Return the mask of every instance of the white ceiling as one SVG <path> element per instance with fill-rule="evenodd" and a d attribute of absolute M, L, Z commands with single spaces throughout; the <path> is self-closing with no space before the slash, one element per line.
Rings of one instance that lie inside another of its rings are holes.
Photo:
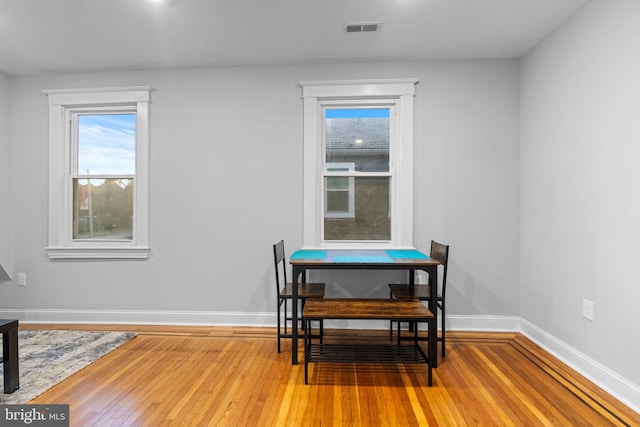
<path fill-rule="evenodd" d="M 0 0 L 0 70 L 10 75 L 237 65 L 290 64 L 329 62 L 407 60 L 465 58 L 520 58 L 588 0 L 162 0 Z M 343 28 L 345 23 L 354 22 L 382 22 L 381 31 L 377 33 L 347 34 Z"/>

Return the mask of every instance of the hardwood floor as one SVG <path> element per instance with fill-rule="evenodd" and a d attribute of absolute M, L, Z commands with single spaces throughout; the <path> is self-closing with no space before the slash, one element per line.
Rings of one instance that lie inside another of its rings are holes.
<path fill-rule="evenodd" d="M 36 398 L 31 403 L 65 403 L 70 405 L 72 426 L 375 426 L 499 426 L 640 426 L 640 416 L 564 365 L 521 335 L 510 333 L 452 333 L 448 335 L 447 354 L 435 371 L 433 388 L 426 385 L 426 367 L 418 365 L 386 365 L 314 364 L 310 366 L 309 385 L 304 386 L 304 365 L 291 366 L 290 343 L 285 340 L 282 353 L 276 353 L 275 329 L 261 328 L 123 326 L 42 325 L 22 324 L 21 329 L 66 329 L 135 331 L 139 334 L 135 338 Z M 388 331 L 354 331 L 326 330 L 326 340 L 389 341 Z"/>

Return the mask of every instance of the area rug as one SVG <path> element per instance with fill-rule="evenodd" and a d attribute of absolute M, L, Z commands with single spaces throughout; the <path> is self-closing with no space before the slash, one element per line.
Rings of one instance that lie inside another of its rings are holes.
<path fill-rule="evenodd" d="M 0 393 L 0 404 L 19 404 L 26 403 L 44 392 L 56 384 L 92 363 L 134 337 L 136 333 L 71 331 L 61 330 L 19 330 L 18 342 L 19 354 L 20 389 L 11 394 Z M 0 382 L 3 377 L 3 367 L 0 363 Z"/>

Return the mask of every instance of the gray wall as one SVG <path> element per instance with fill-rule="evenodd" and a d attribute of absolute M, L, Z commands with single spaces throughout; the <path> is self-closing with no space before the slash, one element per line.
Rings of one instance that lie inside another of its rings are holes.
<path fill-rule="evenodd" d="M 640 43 L 640 2 L 624 0 L 609 0 L 591 2 L 522 60 L 521 216 L 521 241 L 520 314 L 551 334 L 636 384 L 640 384 L 640 370 L 637 363 L 640 352 L 640 335 L 636 316 L 640 299 L 637 269 L 640 252 Z M 584 320 L 581 315 L 583 298 L 594 302 L 594 321 Z"/>
<path fill-rule="evenodd" d="M 10 161 L 10 115 L 9 111 L 10 105 L 10 77 L 0 71 L 0 283 L 9 278 L 5 275 L 10 274 L 10 246 L 11 248 L 9 213 L 11 208 L 10 201 L 10 173 L 9 169 Z"/>
<path fill-rule="evenodd" d="M 515 60 L 491 60 L 226 68 L 13 77 L 11 110 L 13 127 L 11 169 L 13 210 L 10 222 L 15 234 L 13 254 L 16 272 L 27 272 L 28 287 L 20 288 L 14 282 L 0 287 L 0 308 L 67 310 L 172 310 L 257 313 L 275 311 L 271 245 L 283 237 L 290 252 L 301 244 L 302 216 L 302 104 L 299 80 L 405 77 L 418 77 L 415 106 L 415 245 L 427 251 L 432 238 L 452 244 L 450 314 L 517 314 L 518 292 L 518 184 L 519 62 Z M 151 260 L 144 262 L 51 262 L 46 258 L 48 157 L 47 100 L 41 89 L 125 85 L 151 85 L 153 89 L 151 111 Z M 387 293 L 387 278 L 375 277 L 376 283 L 346 274 L 330 286 L 330 294 Z"/>

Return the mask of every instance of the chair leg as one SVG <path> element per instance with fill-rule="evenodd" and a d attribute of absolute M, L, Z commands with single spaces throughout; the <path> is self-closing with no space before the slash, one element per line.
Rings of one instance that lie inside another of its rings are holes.
<path fill-rule="evenodd" d="M 445 357 L 446 343 L 445 335 L 446 331 L 445 324 L 445 307 L 443 303 L 441 306 L 441 316 L 442 332 L 441 330 L 442 338 L 442 347 L 441 351 L 442 357 Z"/>
<path fill-rule="evenodd" d="M 282 352 L 281 351 L 281 340 L 282 336 L 288 334 L 288 323 L 291 319 L 288 315 L 287 299 L 284 298 L 278 302 L 277 319 L 277 335 L 278 353 Z M 306 323 L 302 321 L 302 317 L 299 313 L 299 318 L 301 330 L 302 334 L 298 338 L 303 338 L 306 327 Z M 320 343 L 324 342 L 323 341 L 324 329 L 322 320 L 320 320 L 319 328 L 320 332 Z M 301 310 L 305 309 L 303 305 L 305 300 L 301 298 Z M 283 314 L 281 308 L 283 304 L 284 308 L 284 312 Z M 291 325 L 292 328 L 298 325 Z"/>
<path fill-rule="evenodd" d="M 284 329 L 284 333 L 286 336 L 287 332 L 287 321 L 288 311 L 287 304 L 287 300 L 285 297 L 284 302 L 284 326 L 283 324 Z"/>
<path fill-rule="evenodd" d="M 390 324 L 389 331 L 391 337 L 393 333 L 393 322 L 394 321 L 390 320 Z M 393 294 L 390 290 L 390 297 L 388 298 L 392 299 L 393 298 Z"/>
<path fill-rule="evenodd" d="M 279 354 L 281 351 L 281 302 L 282 301 L 278 300 L 277 307 L 277 350 Z M 285 318 L 285 322 L 286 324 L 286 320 Z"/>
<path fill-rule="evenodd" d="M 302 315 L 300 315 L 304 312 L 304 308 L 306 300 L 307 299 L 301 299 L 300 306 L 300 311 L 298 317 L 300 319 L 302 319 Z M 301 322 L 301 326 L 303 333 L 306 329 L 306 322 L 302 321 Z"/>

